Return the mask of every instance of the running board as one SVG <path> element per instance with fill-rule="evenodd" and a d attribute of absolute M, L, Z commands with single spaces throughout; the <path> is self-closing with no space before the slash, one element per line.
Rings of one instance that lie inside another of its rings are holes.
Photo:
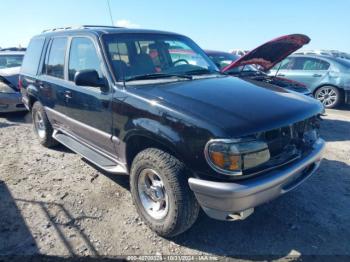
<path fill-rule="evenodd" d="M 77 153 L 100 168 L 110 173 L 128 173 L 125 167 L 117 162 L 117 161 L 110 158 L 83 144 L 70 136 L 60 132 L 54 130 L 52 137 L 65 146 L 73 151 Z"/>

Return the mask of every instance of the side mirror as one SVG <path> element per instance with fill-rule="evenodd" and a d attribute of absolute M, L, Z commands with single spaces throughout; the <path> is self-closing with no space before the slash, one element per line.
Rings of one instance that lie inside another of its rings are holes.
<path fill-rule="evenodd" d="M 108 88 L 104 80 L 100 78 L 96 70 L 82 70 L 75 73 L 74 81 L 77 86 L 83 86 L 100 87 L 101 91 L 105 92 L 108 91 Z"/>

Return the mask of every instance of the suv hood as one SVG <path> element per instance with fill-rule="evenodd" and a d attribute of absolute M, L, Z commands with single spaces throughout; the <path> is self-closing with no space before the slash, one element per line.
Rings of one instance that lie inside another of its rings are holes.
<path fill-rule="evenodd" d="M 308 118 L 322 112 L 322 105 L 316 100 L 272 85 L 264 84 L 260 85 L 237 78 L 229 77 L 225 77 L 186 81 L 182 81 L 170 83 L 153 85 L 146 85 L 134 87 L 130 86 L 127 87 L 128 91 L 149 100 L 152 105 L 169 108 L 170 112 L 176 111 L 181 113 L 180 117 L 184 122 L 186 118 L 198 120 L 188 124 L 194 124 L 205 123 L 215 127 L 216 136 L 236 137 L 274 129 L 285 126 Z"/>
<path fill-rule="evenodd" d="M 310 38 L 308 36 L 300 34 L 292 34 L 277 38 L 266 43 L 256 48 L 232 63 L 226 67 L 222 69 L 222 72 L 225 72 L 233 68 L 244 65 L 255 64 L 259 65 L 266 71 L 270 69 L 275 65 L 294 52 L 310 42 Z"/>

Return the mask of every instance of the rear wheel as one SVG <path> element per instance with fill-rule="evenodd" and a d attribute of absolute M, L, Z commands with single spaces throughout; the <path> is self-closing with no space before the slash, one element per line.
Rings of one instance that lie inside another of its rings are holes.
<path fill-rule="evenodd" d="M 53 131 L 53 129 L 48 119 L 44 109 L 41 103 L 39 102 L 35 102 L 32 108 L 32 116 L 34 128 L 34 131 L 37 136 L 38 139 L 41 144 L 46 147 L 52 147 L 57 145 L 59 143 L 52 137 Z"/>
<path fill-rule="evenodd" d="M 159 149 L 151 148 L 139 153 L 135 158 L 132 164 L 130 175 L 130 187 L 133 200 L 139 214 L 150 228 L 158 234 L 165 237 L 171 237 L 179 234 L 190 228 L 197 219 L 199 211 L 199 205 L 193 193 L 189 188 L 187 172 L 184 164 L 173 156 Z"/>
<path fill-rule="evenodd" d="M 334 108 L 340 104 L 342 99 L 342 97 L 341 93 L 339 89 L 333 86 L 322 86 L 324 87 L 320 87 L 315 93 L 315 98 L 321 102 L 324 106 L 326 108 Z"/>

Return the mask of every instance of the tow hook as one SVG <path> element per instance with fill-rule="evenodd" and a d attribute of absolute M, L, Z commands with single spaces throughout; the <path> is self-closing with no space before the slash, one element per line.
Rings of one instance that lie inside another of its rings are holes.
<path fill-rule="evenodd" d="M 229 214 L 226 219 L 228 221 L 244 220 L 245 219 L 252 214 L 253 214 L 254 210 L 254 208 L 250 208 L 240 212 Z"/>

